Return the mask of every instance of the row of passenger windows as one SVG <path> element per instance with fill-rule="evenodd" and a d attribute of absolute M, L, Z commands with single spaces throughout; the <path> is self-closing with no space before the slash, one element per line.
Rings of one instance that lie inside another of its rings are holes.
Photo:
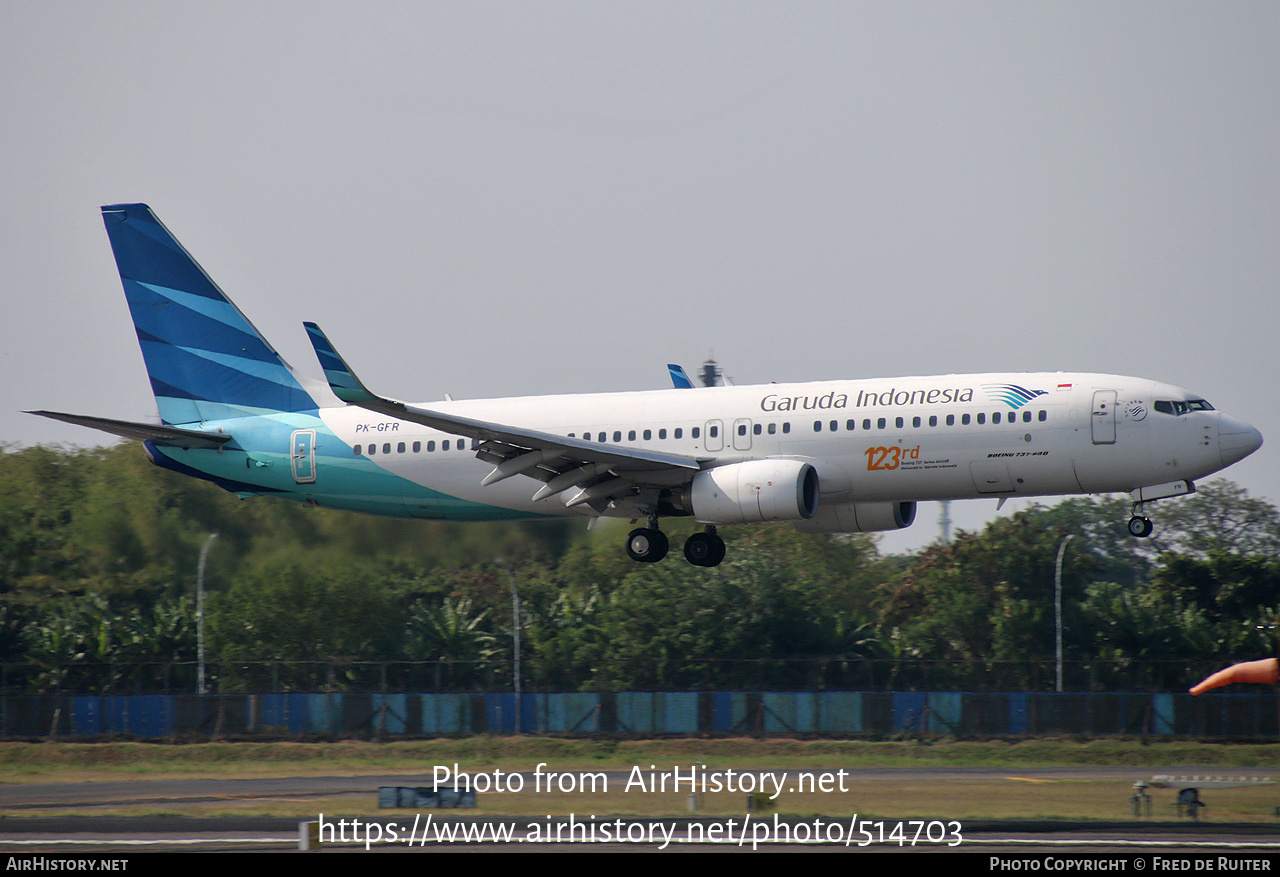
<path fill-rule="evenodd" d="M 636 441 L 639 435 L 644 441 L 652 441 L 656 431 L 649 429 L 638 431 L 633 429 L 626 432 L 627 441 Z M 707 429 L 708 438 L 718 438 L 720 434 L 720 426 L 711 424 Z M 701 438 L 702 432 L 701 427 L 691 427 L 688 435 L 695 440 Z M 671 432 L 671 438 L 679 440 L 684 437 L 684 428 L 674 428 Z M 596 441 L 603 442 L 611 441 L 609 432 L 602 431 L 596 434 Z M 620 443 L 623 439 L 623 432 L 615 429 L 612 433 L 612 443 Z M 668 439 L 668 429 L 662 428 L 656 430 L 657 440 L 664 440 Z M 767 430 L 770 435 L 779 432 L 779 424 L 770 423 Z M 783 434 L 789 434 L 791 430 L 791 423 L 781 423 L 780 430 Z M 762 434 L 761 423 L 754 424 L 754 434 L 758 435 Z M 740 435 L 746 435 L 746 424 L 739 424 L 738 429 Z M 583 432 L 582 439 L 592 441 L 592 432 Z M 570 433 L 568 437 L 577 438 L 576 433 Z"/>
<path fill-rule="evenodd" d="M 404 454 L 410 446 L 413 453 L 422 453 L 424 442 L 418 441 L 410 443 L 402 442 L 381 444 L 381 454 L 387 455 L 393 452 Z M 465 438 L 455 440 L 444 440 L 439 443 L 440 451 L 450 451 L 452 445 L 455 450 L 462 451 L 468 450 Z M 354 445 L 353 450 L 355 456 L 376 456 L 379 452 L 379 444 L 371 443 L 366 446 Z M 432 440 L 425 443 L 427 452 L 435 452 L 437 448 L 437 442 Z M 471 441 L 471 450 L 478 448 L 479 443 L 476 439 Z"/>
<path fill-rule="evenodd" d="M 373 456 L 380 454 L 405 453 L 411 448 L 413 453 L 422 453 L 423 441 L 353 445 L 354 456 Z M 761 424 L 757 422 L 751 425 L 752 433 L 758 435 L 790 434 L 791 422 Z M 652 429 L 632 430 L 626 432 L 626 441 L 652 441 L 655 433 Z M 439 451 L 468 450 L 468 442 L 464 439 L 446 440 L 439 442 Z M 619 443 L 623 442 L 623 431 L 615 430 L 611 433 L 604 431 L 597 432 L 595 441 Z M 975 421 L 979 426 L 987 423 L 987 413 L 967 414 L 959 415 L 959 425 L 968 425 Z M 840 423 L 837 419 L 828 422 L 814 421 L 813 432 L 839 431 Z M 1018 422 L 1018 412 L 1006 412 L 1003 421 L 1013 425 Z M 888 417 L 874 420 L 874 429 L 888 429 Z M 708 438 L 718 438 L 720 430 L 718 425 L 710 425 L 707 429 Z M 679 440 L 684 438 L 684 428 L 675 428 L 670 431 L 672 439 Z M 687 431 L 692 439 L 701 439 L 701 428 L 694 426 Z M 437 441 L 431 440 L 424 443 L 427 453 L 437 452 Z M 956 426 L 957 416 L 949 413 L 943 420 L 946 426 Z M 667 440 L 669 429 L 661 428 L 656 430 L 657 440 Z M 1002 424 L 1002 412 L 995 412 L 989 417 L 992 424 Z M 747 435 L 747 423 L 740 423 L 735 426 L 739 437 Z M 857 427 L 856 419 L 847 419 L 845 423 L 845 431 L 854 431 Z M 873 428 L 872 418 L 862 419 L 861 429 L 867 431 Z M 906 418 L 899 416 L 894 419 L 894 428 L 905 428 Z M 933 415 L 928 418 L 928 427 L 937 427 L 940 423 L 939 416 Z M 923 417 L 916 416 L 911 419 L 912 428 L 922 428 Z M 1022 411 L 1021 422 L 1032 423 L 1032 411 Z M 1047 422 L 1047 412 L 1041 409 L 1036 418 L 1040 422 Z M 470 451 L 478 448 L 479 440 L 471 440 Z M 586 431 L 581 437 L 591 442 L 593 434 Z M 569 433 L 569 438 L 577 438 L 576 433 Z"/>
<path fill-rule="evenodd" d="M 1018 424 L 1018 412 L 996 412 L 990 414 L 990 423 L 1001 424 L 1003 415 L 1003 421 L 1009 424 Z M 967 413 L 959 415 L 959 425 L 969 425 L 974 422 L 979 425 L 987 424 L 987 413 L 981 412 L 972 416 Z M 824 426 L 824 421 L 813 421 L 813 432 L 821 432 L 826 428 L 833 432 L 838 431 L 841 424 L 836 420 L 831 420 Z M 875 420 L 875 429 L 887 429 L 888 419 L 882 417 Z M 953 414 L 945 415 L 945 426 L 956 426 L 957 416 Z M 1022 411 L 1021 418 L 1022 423 L 1029 423 L 1033 421 L 1032 411 Z M 922 428 L 924 418 L 916 416 L 911 419 L 912 428 Z M 850 419 L 845 421 L 845 431 L 852 431 L 856 429 L 857 420 Z M 905 428 L 905 417 L 894 417 L 894 427 L 900 429 Z M 928 427 L 937 427 L 940 421 L 938 416 L 933 415 L 928 418 Z M 862 420 L 861 430 L 873 429 L 873 421 L 868 418 Z M 1040 410 L 1036 418 L 1039 422 L 1047 422 L 1047 411 Z M 760 434 L 758 424 L 754 433 Z"/>

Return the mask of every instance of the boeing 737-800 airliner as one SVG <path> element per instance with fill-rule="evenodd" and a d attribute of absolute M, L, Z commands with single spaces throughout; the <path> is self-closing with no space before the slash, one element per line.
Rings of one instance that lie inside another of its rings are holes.
<path fill-rule="evenodd" d="M 696 566 L 716 566 L 726 553 L 717 525 L 789 521 L 808 533 L 847 533 L 909 527 L 919 501 L 1131 492 L 1134 505 L 1129 530 L 1138 538 L 1151 534 L 1144 503 L 1194 492 L 1194 481 L 1243 459 L 1263 443 L 1259 431 L 1181 388 L 1146 379 L 1085 373 L 1022 373 L 932 376 L 406 404 L 368 391 L 316 324 L 305 324 L 329 384 L 296 374 L 144 204 L 104 206 L 102 212 L 159 409 L 161 426 L 42 411 L 35 413 L 141 440 L 155 464 L 213 482 L 242 496 L 266 495 L 373 514 L 466 521 L 569 516 L 629 518 L 648 522 L 630 533 L 625 548 L 635 561 L 658 562 L 669 548 L 658 522 L 662 516 L 692 516 L 706 527 L 685 541 L 684 556 Z"/>

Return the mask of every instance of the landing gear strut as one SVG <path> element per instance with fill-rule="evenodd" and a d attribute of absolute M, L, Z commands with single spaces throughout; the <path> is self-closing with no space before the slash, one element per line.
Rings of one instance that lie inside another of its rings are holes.
<path fill-rule="evenodd" d="M 716 534 L 714 526 L 708 526 L 705 532 L 692 534 L 686 541 L 684 547 L 684 553 L 687 561 L 695 566 L 712 567 L 719 565 L 725 557 L 726 549 L 723 540 Z"/>
<path fill-rule="evenodd" d="M 1136 501 L 1133 505 L 1133 514 L 1128 523 L 1128 530 L 1130 534 L 1136 538 L 1145 538 L 1151 535 L 1154 528 L 1152 522 L 1143 515 L 1144 508 L 1144 503 Z"/>

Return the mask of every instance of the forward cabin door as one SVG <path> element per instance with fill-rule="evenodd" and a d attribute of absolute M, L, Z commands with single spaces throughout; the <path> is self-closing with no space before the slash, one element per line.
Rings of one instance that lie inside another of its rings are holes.
<path fill-rule="evenodd" d="M 1116 440 L 1116 421 L 1115 412 L 1117 396 L 1117 390 L 1098 390 L 1094 392 L 1091 422 L 1092 440 L 1094 444 L 1114 444 Z"/>

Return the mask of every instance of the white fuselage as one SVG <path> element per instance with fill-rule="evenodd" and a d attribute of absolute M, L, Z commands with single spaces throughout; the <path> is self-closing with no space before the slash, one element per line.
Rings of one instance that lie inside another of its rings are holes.
<path fill-rule="evenodd" d="M 920 377 L 442 402 L 425 405 L 435 410 L 611 444 L 684 454 L 720 465 L 763 458 L 801 459 L 814 465 L 820 478 L 822 504 L 1054 495 L 1130 491 L 1146 486 L 1204 477 L 1247 455 L 1262 442 L 1255 429 L 1207 406 L 1174 414 L 1157 410 L 1157 401 L 1185 402 L 1195 398 L 1182 388 L 1138 378 L 1079 373 L 1027 373 Z M 595 514 L 589 507 L 567 507 L 560 497 L 532 501 L 538 483 L 518 476 L 483 488 L 480 481 L 493 467 L 475 458 L 468 440 L 354 407 L 320 409 L 320 418 L 349 454 L 423 487 L 463 501 L 532 515 Z M 327 490 L 322 466 L 308 490 L 322 503 Z M 623 504 L 603 513 L 634 517 L 635 510 Z"/>

